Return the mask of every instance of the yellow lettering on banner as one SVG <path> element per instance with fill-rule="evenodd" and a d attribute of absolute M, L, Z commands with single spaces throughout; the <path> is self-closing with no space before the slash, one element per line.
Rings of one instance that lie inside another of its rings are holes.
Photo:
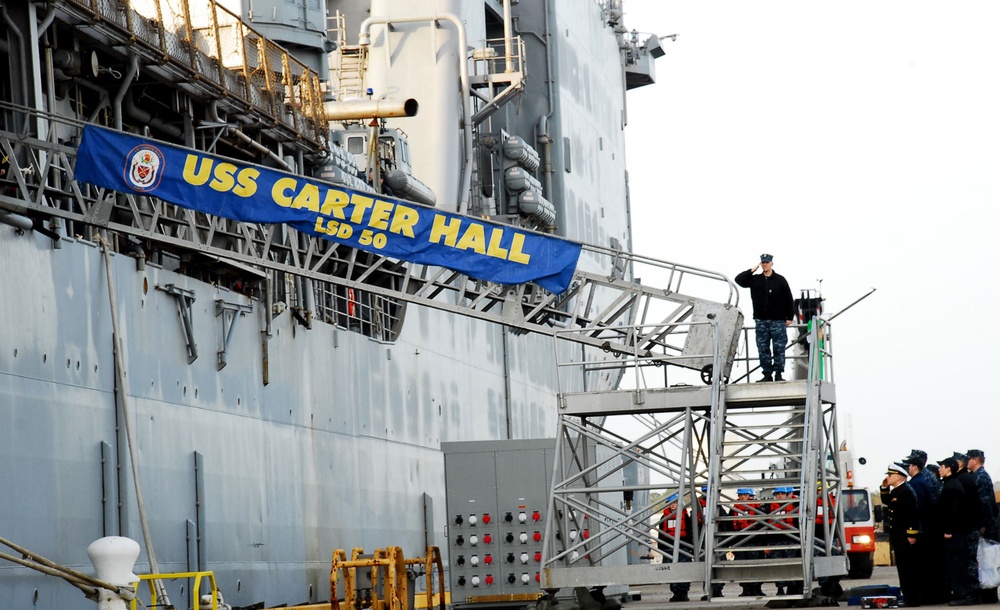
<path fill-rule="evenodd" d="M 477 223 L 472 223 L 465 231 L 458 243 L 456 247 L 463 250 L 472 250 L 480 254 L 486 254 L 486 243 L 484 227 Z"/>
<path fill-rule="evenodd" d="M 249 197 L 255 194 L 257 187 L 256 179 L 260 176 L 260 171 L 252 168 L 244 168 L 238 171 L 238 167 L 234 164 L 222 162 L 215 164 L 213 169 L 214 160 L 207 158 L 203 158 L 189 153 L 186 158 L 182 176 L 185 182 L 193 186 L 202 186 L 207 184 L 211 188 L 219 192 L 225 192 L 232 191 L 236 196 Z"/>
<path fill-rule="evenodd" d="M 314 228 L 314 232 L 330 235 L 342 239 L 347 239 L 351 237 L 353 233 L 353 229 L 350 225 L 342 224 L 336 220 L 326 220 L 325 225 L 323 216 L 318 216 L 315 223 Z"/>
<path fill-rule="evenodd" d="M 234 164 L 228 163 L 218 163 L 213 173 L 214 177 L 209 187 L 219 192 L 227 192 L 231 190 L 235 184 L 234 174 L 237 168 Z"/>
<path fill-rule="evenodd" d="M 277 205 L 284 207 L 290 207 L 292 204 L 292 194 L 297 186 L 296 179 L 289 177 L 284 177 L 277 180 L 272 187 L 272 198 Z"/>
<path fill-rule="evenodd" d="M 419 219 L 419 214 L 417 210 L 406 206 L 397 205 L 393 215 L 391 225 L 389 229 L 390 233 L 402 234 L 411 238 L 415 237 L 414 227 Z"/>
<path fill-rule="evenodd" d="M 374 199 L 355 193 L 351 197 L 351 203 L 354 207 L 351 217 L 351 222 L 358 224 L 362 222 L 365 212 L 373 205 Z"/>
<path fill-rule="evenodd" d="M 505 260 L 508 254 L 508 250 L 501 247 L 500 243 L 503 236 L 503 229 L 498 227 L 492 229 L 488 247 L 487 248 L 487 255 Z"/>
<path fill-rule="evenodd" d="M 256 179 L 260 176 L 260 171 L 252 168 L 245 168 L 238 173 L 237 178 L 238 186 L 233 189 L 233 193 L 242 197 L 251 197 L 256 193 L 257 187 Z"/>
<path fill-rule="evenodd" d="M 371 227 L 382 230 L 388 230 L 388 223 L 393 207 L 392 203 L 381 200 L 376 200 L 372 209 L 372 214 L 368 223 Z"/>
<path fill-rule="evenodd" d="M 461 220 L 457 218 L 449 220 L 448 218 L 442 215 L 435 215 L 429 240 L 434 243 L 443 243 L 445 245 L 454 247 L 458 237 L 458 233 L 461 226 Z"/>
<path fill-rule="evenodd" d="M 345 220 L 344 208 L 349 204 L 349 196 L 343 191 L 328 188 L 320 213 L 327 216 L 333 216 L 341 220 Z"/>
<path fill-rule="evenodd" d="M 513 238 L 508 257 L 509 261 L 525 264 L 529 264 L 531 256 L 523 253 L 524 239 L 525 238 L 524 234 L 518 233 L 514 233 Z"/>
<path fill-rule="evenodd" d="M 294 199 L 291 206 L 294 209 L 307 209 L 318 214 L 320 206 L 320 197 L 318 188 L 315 184 L 306 183 Z"/>
<path fill-rule="evenodd" d="M 183 179 L 188 183 L 194 186 L 202 186 L 208 181 L 211 175 L 212 163 L 211 159 L 200 158 L 196 155 L 190 154 L 186 157 L 183 173 Z"/>

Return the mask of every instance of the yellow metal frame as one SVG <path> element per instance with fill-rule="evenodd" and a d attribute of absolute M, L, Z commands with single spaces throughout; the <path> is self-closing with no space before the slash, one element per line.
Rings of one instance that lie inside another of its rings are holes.
<path fill-rule="evenodd" d="M 425 567 L 428 609 L 435 595 L 433 573 L 436 565 L 438 578 L 439 610 L 445 610 L 444 575 L 440 549 L 434 545 L 427 548 L 427 556 L 408 559 L 404 557 L 401 547 L 390 547 L 383 549 L 376 549 L 371 557 L 363 558 L 364 552 L 363 548 L 353 548 L 350 561 L 346 557 L 346 552 L 342 549 L 335 550 L 332 557 L 330 578 L 331 588 L 330 601 L 332 610 L 409 610 L 408 580 L 406 573 L 406 566 L 421 565 Z M 359 568 L 371 568 L 371 579 L 373 583 L 378 583 L 382 575 L 380 570 L 387 570 L 384 579 L 385 599 L 379 598 L 375 586 L 372 591 L 372 597 L 358 602 L 355 597 L 355 584 L 357 580 L 357 570 Z M 344 604 L 345 608 L 341 608 L 337 593 L 338 577 L 341 572 L 344 591 Z"/>
<path fill-rule="evenodd" d="M 214 572 L 208 571 L 197 572 L 169 573 L 139 575 L 140 580 L 133 584 L 137 594 L 139 590 L 139 583 L 146 581 L 149 588 L 150 594 L 150 603 L 147 607 L 156 607 L 158 603 L 155 582 L 159 580 L 175 580 L 181 578 L 196 578 L 191 590 L 192 600 L 191 608 L 199 608 L 201 580 L 207 577 L 211 585 L 212 598 L 211 610 L 218 610 L 218 589 L 214 577 Z M 138 601 L 138 595 L 130 603 L 131 610 L 136 610 Z"/>

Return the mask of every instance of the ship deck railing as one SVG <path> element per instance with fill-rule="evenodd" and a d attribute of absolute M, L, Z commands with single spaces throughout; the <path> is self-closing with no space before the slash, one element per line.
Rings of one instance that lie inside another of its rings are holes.
<path fill-rule="evenodd" d="M 323 110 L 323 95 L 320 76 L 278 45 L 244 23 L 238 15 L 214 2 L 200 4 L 162 0 L 63 0 L 55 5 L 64 16 L 107 48 L 126 48 L 140 57 L 146 69 L 181 89 L 217 100 L 236 114 L 255 114 L 279 141 L 296 141 L 302 138 L 312 142 L 316 151 L 326 149 L 328 128 Z"/>

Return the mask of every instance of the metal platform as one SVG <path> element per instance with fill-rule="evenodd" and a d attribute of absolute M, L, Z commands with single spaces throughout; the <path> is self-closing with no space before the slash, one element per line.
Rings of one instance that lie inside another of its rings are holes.
<path fill-rule="evenodd" d="M 675 411 L 691 408 L 696 409 L 710 409 L 712 404 L 712 386 L 685 386 L 591 393 L 582 392 L 562 394 L 560 398 L 561 414 L 582 417 L 609 416 L 641 412 L 646 413 L 657 413 Z M 787 405 L 805 406 L 808 393 L 807 383 L 804 379 L 783 382 L 728 385 L 724 387 L 725 401 L 729 409 L 740 409 Z M 819 380 L 819 396 L 821 401 L 828 404 L 836 403 L 835 383 Z"/>
<path fill-rule="evenodd" d="M 709 386 L 682 385 L 603 392 L 560 394 L 558 447 L 546 532 L 547 552 L 543 560 L 543 588 L 702 581 L 708 592 L 712 584 L 767 581 L 808 582 L 846 574 L 842 520 L 836 501 L 840 483 L 840 468 L 837 458 L 836 395 L 829 344 L 829 323 L 816 319 L 802 345 L 805 378 L 783 382 L 727 384 L 714 372 Z M 600 558 L 631 542 L 645 543 L 651 554 L 665 555 L 662 564 L 603 566 Z M 665 521 L 689 511 L 693 543 L 664 538 L 659 530 Z M 649 480 L 611 489 L 601 483 L 621 469 L 634 464 L 650 473 Z M 760 493 L 749 515 L 740 513 L 746 527 L 734 528 L 733 508 L 742 502 L 737 497 L 737 489 L 752 487 Z M 783 501 L 772 498 L 774 489 L 792 487 L 795 493 Z M 677 511 L 667 515 L 665 497 L 677 494 Z M 711 356 L 714 367 L 726 357 L 716 350 Z M 562 534 L 576 530 L 587 533 L 578 539 Z M 635 367 L 652 364 L 638 357 Z M 565 363 L 569 367 L 587 366 L 583 362 Z"/>

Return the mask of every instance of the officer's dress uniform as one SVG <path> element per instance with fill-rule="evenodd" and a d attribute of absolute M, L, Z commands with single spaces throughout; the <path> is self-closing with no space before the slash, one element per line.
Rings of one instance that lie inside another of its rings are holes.
<path fill-rule="evenodd" d="M 917 495 L 909 483 L 904 482 L 895 488 L 880 487 L 881 500 L 887 511 L 885 523 L 889 534 L 890 544 L 895 554 L 896 566 L 901 590 L 907 606 L 918 606 L 927 602 L 924 572 L 925 559 L 922 550 L 920 525 Z M 911 544 L 909 538 L 917 538 L 917 543 Z"/>

